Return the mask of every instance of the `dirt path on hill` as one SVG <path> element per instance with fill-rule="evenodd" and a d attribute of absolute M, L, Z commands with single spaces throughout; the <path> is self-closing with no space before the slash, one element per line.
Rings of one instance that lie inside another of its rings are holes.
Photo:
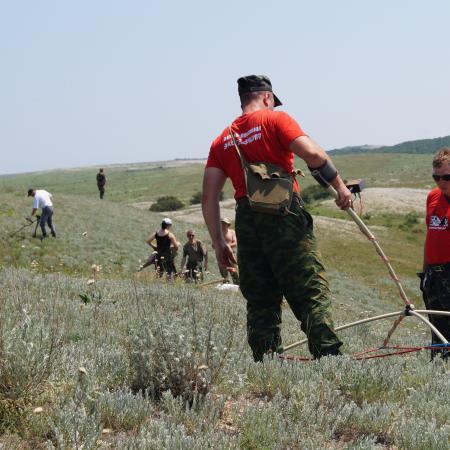
<path fill-rule="evenodd" d="M 362 213 L 379 213 L 387 212 L 391 213 L 395 212 L 403 215 L 409 212 L 414 211 L 420 214 L 424 213 L 427 193 L 428 191 L 424 189 L 398 188 L 369 188 L 363 191 L 362 200 Z M 197 225 L 204 223 L 200 205 L 193 205 L 178 211 L 164 212 L 160 213 L 161 217 L 169 217 L 176 221 Z M 357 227 L 347 216 L 343 216 L 343 219 L 334 219 L 321 216 L 315 216 L 315 222 L 317 227 L 330 229 L 334 228 L 339 229 L 339 232 L 355 234 L 359 233 Z M 222 216 L 227 217 L 234 221 L 235 215 L 235 203 L 234 199 L 228 199 L 220 202 Z M 152 202 L 140 202 L 130 204 L 135 208 L 148 210 Z M 324 205 L 330 206 L 334 205 L 333 200 L 328 200 L 321 203 Z M 355 204 L 355 209 L 359 214 L 360 208 L 358 200 Z M 380 230 L 384 227 L 378 227 Z"/>
<path fill-rule="evenodd" d="M 370 213 L 395 212 L 403 215 L 413 211 L 423 214 L 425 210 L 426 196 L 429 191 L 425 189 L 401 188 L 367 188 L 362 192 L 363 213 Z M 324 205 L 331 205 L 334 203 L 331 199 L 321 203 Z M 355 210 L 359 213 L 359 202 L 355 202 Z"/>

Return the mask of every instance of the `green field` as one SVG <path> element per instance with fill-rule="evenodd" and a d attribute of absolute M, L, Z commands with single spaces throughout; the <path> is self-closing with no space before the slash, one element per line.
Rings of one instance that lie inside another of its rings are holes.
<path fill-rule="evenodd" d="M 426 352 L 358 362 L 349 355 L 381 344 L 394 319 L 342 331 L 345 356 L 312 362 L 269 360 L 255 365 L 246 342 L 245 303 L 241 295 L 186 284 L 179 280 L 171 283 L 155 279 L 150 272 L 135 274 L 140 261 L 150 253 L 144 239 L 159 226 L 163 215 L 134 207 L 134 203 L 155 201 L 160 195 L 175 195 L 186 203 L 201 188 L 202 164 L 186 164 L 175 167 L 160 163 L 106 167 L 108 182 L 105 201 L 99 200 L 95 180 L 96 167 L 0 177 L 0 317 L 0 448 L 17 449 L 275 449 L 450 449 L 450 402 L 449 367 L 439 360 L 430 363 Z M 317 218 L 317 238 L 328 272 L 333 295 L 333 314 L 337 325 L 374 315 L 403 309 L 397 291 L 371 244 L 354 231 L 345 213 L 314 203 L 311 208 Z M 420 270 L 425 226 L 417 217 L 379 211 L 367 219 L 398 273 L 406 291 L 417 307 L 422 305 L 415 272 Z M 431 188 L 431 155 L 364 154 L 333 158 L 345 179 L 365 178 L 367 187 Z M 25 190 L 32 186 L 46 189 L 54 194 L 58 238 L 42 241 L 31 236 L 31 226 L 12 237 L 32 207 Z M 430 335 L 424 326 L 407 317 L 394 335 L 394 345 L 426 345 Z M 283 319 L 283 340 L 286 345 L 304 338 L 295 319 L 286 306 Z M 195 227 L 198 237 L 212 249 L 204 225 L 180 221 L 174 223 L 173 231 L 183 243 L 186 228 Z M 92 264 L 102 265 L 95 284 L 88 285 Z M 218 273 L 211 250 L 211 274 L 206 281 L 215 279 Z M 288 354 L 307 357 L 306 348 L 299 347 Z M 227 183 L 224 198 L 232 198 L 231 186 Z M 309 176 L 303 180 L 303 186 L 313 183 Z"/>

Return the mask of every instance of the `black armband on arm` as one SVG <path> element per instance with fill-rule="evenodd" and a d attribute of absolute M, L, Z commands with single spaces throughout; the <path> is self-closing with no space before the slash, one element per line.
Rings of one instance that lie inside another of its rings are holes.
<path fill-rule="evenodd" d="M 322 187 L 328 187 L 331 181 L 338 175 L 338 171 L 330 160 L 327 160 L 323 165 L 315 169 L 308 166 L 309 170 L 310 170 L 311 174 Z"/>

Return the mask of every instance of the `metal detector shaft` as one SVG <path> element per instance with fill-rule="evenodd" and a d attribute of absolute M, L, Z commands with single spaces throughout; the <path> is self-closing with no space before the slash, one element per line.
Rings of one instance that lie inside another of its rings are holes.
<path fill-rule="evenodd" d="M 33 233 L 33 237 L 36 237 L 37 235 L 37 229 L 40 223 L 40 218 L 37 218 L 36 221 L 36 225 Z"/>
<path fill-rule="evenodd" d="M 198 287 L 204 287 L 218 283 L 226 281 L 226 280 L 222 278 L 220 279 L 214 280 L 200 284 Z"/>
<path fill-rule="evenodd" d="M 32 222 L 29 222 L 23 225 L 17 230 L 11 234 L 10 233 L 10 237 L 12 237 L 19 233 L 21 231 L 25 228 L 31 226 L 34 222 L 35 221 L 30 221 Z"/>
<path fill-rule="evenodd" d="M 375 237 L 354 210 L 350 207 L 345 210 L 357 225 L 361 231 L 368 239 L 374 246 L 377 252 L 387 267 L 390 275 L 397 287 L 400 295 L 402 299 L 406 305 L 410 305 L 411 303 L 406 294 L 400 282 L 400 281 L 390 263 L 389 260 L 378 243 Z M 338 199 L 338 195 L 337 191 L 330 184 L 327 189 L 335 199 Z"/>

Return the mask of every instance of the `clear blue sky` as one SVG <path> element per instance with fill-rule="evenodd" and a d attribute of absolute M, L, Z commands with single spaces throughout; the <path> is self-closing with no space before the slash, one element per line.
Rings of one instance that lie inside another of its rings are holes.
<path fill-rule="evenodd" d="M 309 1 L 299 0 L 261 1 L 147 1 L 81 0 L 75 1 L 1 1 L 0 12 L 0 174 L 63 167 L 201 157 L 206 157 L 211 140 L 240 112 L 236 81 L 239 76 L 253 73 L 270 75 L 276 93 L 284 103 L 283 108 L 297 119 L 304 129 L 326 149 L 359 144 L 392 144 L 407 140 L 450 135 L 450 59 L 449 42 L 450 5 L 448 1 L 397 0 Z"/>

